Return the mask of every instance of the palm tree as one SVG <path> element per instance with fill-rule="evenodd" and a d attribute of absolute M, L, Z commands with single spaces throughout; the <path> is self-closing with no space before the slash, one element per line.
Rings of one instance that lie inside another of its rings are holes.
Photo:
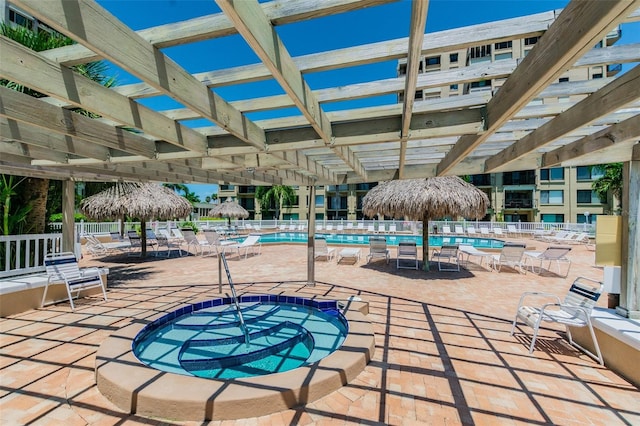
<path fill-rule="evenodd" d="M 31 232 L 36 233 L 45 233 L 49 184 L 49 179 L 27 178 L 20 186 L 18 192 L 21 203 L 31 206 L 24 221 L 32 225 Z M 37 31 L 21 26 L 11 26 L 3 23 L 0 27 L 0 34 L 21 44 L 35 51 L 41 51 L 73 44 L 73 40 L 56 32 L 42 31 Z M 109 69 L 105 62 L 93 62 L 87 64 L 83 64 L 72 67 L 74 71 L 107 87 L 114 86 L 116 82 L 114 77 L 106 77 L 105 72 Z M 47 96 L 41 93 L 17 83 L 0 78 L 0 85 L 13 89 L 37 98 Z M 94 114 L 78 108 L 72 111 L 92 117 L 98 117 Z"/>
<path fill-rule="evenodd" d="M 623 186 L 623 163 L 611 163 L 592 166 L 592 170 L 596 170 L 600 171 L 604 174 L 592 183 L 592 190 L 602 199 L 607 199 L 610 192 L 618 201 L 618 208 L 615 210 L 619 211 L 622 207 L 621 203 Z"/>
<path fill-rule="evenodd" d="M 256 189 L 256 198 L 260 204 L 261 210 L 263 212 L 268 210 L 268 206 L 275 204 L 275 219 L 281 219 L 281 213 L 285 205 L 290 205 L 296 200 L 296 194 L 293 187 L 284 185 L 275 185 L 270 187 L 263 187 L 261 186 Z"/>

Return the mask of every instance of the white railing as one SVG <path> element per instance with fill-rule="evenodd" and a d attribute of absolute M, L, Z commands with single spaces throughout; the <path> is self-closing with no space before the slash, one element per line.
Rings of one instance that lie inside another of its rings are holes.
<path fill-rule="evenodd" d="M 20 275 L 45 271 L 44 260 L 45 255 L 49 253 L 56 253 L 61 251 L 62 243 L 62 234 L 38 234 L 20 235 L 0 236 L 0 259 L 2 259 L 2 264 L 0 264 L 0 278 Z"/>

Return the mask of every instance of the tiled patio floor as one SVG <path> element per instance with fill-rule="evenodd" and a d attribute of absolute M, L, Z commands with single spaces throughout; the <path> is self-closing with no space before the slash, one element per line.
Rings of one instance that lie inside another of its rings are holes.
<path fill-rule="evenodd" d="M 561 329 L 544 329 L 533 356 L 528 354 L 529 331 L 508 335 L 519 296 L 523 291 L 542 290 L 564 295 L 570 282 L 578 275 L 602 279 L 602 270 L 594 266 L 594 252 L 577 245 L 568 256 L 574 261 L 567 279 L 551 273 L 521 275 L 513 271 L 491 272 L 472 263 L 460 272 L 426 272 L 395 269 L 395 248 L 389 266 L 383 260 L 367 265 L 364 256 L 357 265 L 316 262 L 316 287 L 305 286 L 307 270 L 305 246 L 263 246 L 262 254 L 245 259 L 229 258 L 231 273 L 240 293 L 297 293 L 343 299 L 354 294 L 370 302 L 370 318 L 376 334 L 376 353 L 364 372 L 345 387 L 305 407 L 258 418 L 209 424 L 280 425 L 333 424 L 487 424 L 640 425 L 640 389 L 566 344 Z M 114 330 L 185 303 L 218 296 L 218 270 L 216 257 L 150 258 L 146 260 L 122 257 L 84 258 L 80 266 L 100 265 L 110 267 L 108 301 L 97 298 L 81 299 L 74 314 L 66 303 L 0 320 L 0 424 L 5 425 L 70 425 L 175 424 L 124 413 L 99 394 L 93 378 L 96 348 Z M 528 243 L 540 251 L 547 245 L 530 239 Z M 606 295 L 598 303 L 606 307 Z"/>

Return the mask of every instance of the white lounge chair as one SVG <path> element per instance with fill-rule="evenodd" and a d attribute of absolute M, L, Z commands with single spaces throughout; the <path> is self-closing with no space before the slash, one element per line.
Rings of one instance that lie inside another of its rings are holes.
<path fill-rule="evenodd" d="M 231 246 L 231 248 L 236 248 L 239 258 L 242 254 L 243 249 L 244 253 L 245 260 L 248 256 L 249 251 L 252 251 L 253 254 L 259 255 L 261 250 L 260 235 L 252 234 L 246 237 L 244 241 L 239 244 Z"/>
<path fill-rule="evenodd" d="M 367 226 L 367 233 L 375 233 L 375 228 L 373 224 Z"/>
<path fill-rule="evenodd" d="M 604 366 L 604 361 L 594 332 L 591 320 L 591 313 L 603 290 L 603 283 L 583 277 L 578 277 L 572 284 L 565 298 L 561 303 L 559 296 L 550 293 L 532 292 L 523 293 L 520 299 L 510 334 L 514 334 L 518 319 L 533 328 L 533 333 L 529 353 L 533 352 L 539 329 L 542 321 L 556 323 L 565 325 L 568 339 L 570 344 L 580 349 Z M 573 341 L 570 327 L 588 327 L 595 349 L 595 354 Z M 523 305 L 528 296 L 545 297 L 551 301 L 536 307 Z"/>
<path fill-rule="evenodd" d="M 386 233 L 386 228 L 385 224 L 379 224 L 378 227 L 377 232 L 382 234 Z"/>
<path fill-rule="evenodd" d="M 365 228 L 364 229 L 364 224 L 363 222 L 359 222 L 357 225 L 357 230 L 360 232 L 364 232 Z"/>
<path fill-rule="evenodd" d="M 44 289 L 41 306 L 44 306 L 49 285 L 58 282 L 64 282 L 72 311 L 74 311 L 73 294 L 75 292 L 75 298 L 79 296 L 80 291 L 95 288 L 101 288 L 104 299 L 107 302 L 106 288 L 101 276 L 101 270 L 98 268 L 79 268 L 77 260 L 74 254 L 70 252 L 62 252 L 64 253 L 49 254 L 45 256 L 44 263 L 48 279 Z"/>
<path fill-rule="evenodd" d="M 460 235 L 464 235 L 465 233 L 463 227 L 459 225 L 456 225 L 454 228 L 455 234 Z"/>
<path fill-rule="evenodd" d="M 297 231 L 296 230 L 297 226 L 293 223 L 292 222 L 289 226 L 288 230 L 291 232 Z"/>
<path fill-rule="evenodd" d="M 314 259 L 320 258 L 328 261 L 332 259 L 335 255 L 335 249 L 327 246 L 326 238 L 322 237 L 316 237 L 314 240 Z"/>
<path fill-rule="evenodd" d="M 397 258 L 397 263 L 396 267 L 399 269 L 405 268 L 406 269 L 418 269 L 418 263 L 417 246 L 415 241 L 399 241 L 398 245 Z M 409 266 L 402 266 L 404 261 L 409 261 Z"/>
<path fill-rule="evenodd" d="M 480 259 L 479 263 L 480 267 L 486 259 L 487 266 L 491 267 L 489 263 L 493 258 L 493 254 L 491 253 L 479 250 L 473 246 L 468 244 L 459 244 L 459 250 L 461 254 L 461 258 L 467 265 L 471 257 L 477 257 Z M 466 261 L 463 259 L 466 254 Z"/>
<path fill-rule="evenodd" d="M 326 231 L 330 232 L 334 232 L 333 231 L 334 228 L 332 224 L 327 224 L 326 227 Z"/>
<path fill-rule="evenodd" d="M 198 239 L 195 233 L 192 229 L 185 228 L 181 230 L 182 235 L 183 235 L 187 245 L 187 250 L 188 252 L 190 247 L 195 247 L 196 255 L 199 253 L 204 256 L 204 250 L 207 249 L 211 255 L 213 248 L 209 242 L 205 240 Z"/>
<path fill-rule="evenodd" d="M 348 222 L 346 226 L 346 231 L 349 232 L 353 232 L 354 230 L 354 226 L 352 222 Z"/>
<path fill-rule="evenodd" d="M 386 263 L 389 263 L 390 255 L 385 237 L 381 236 L 370 236 L 369 239 L 369 253 L 367 256 L 367 264 L 373 259 L 377 259 L 382 258 L 386 260 Z"/>
<path fill-rule="evenodd" d="M 475 231 L 475 227 L 470 225 L 469 227 L 468 225 L 466 229 L 467 235 L 471 236 L 475 236 L 478 234 L 476 230 Z"/>
<path fill-rule="evenodd" d="M 548 265 L 547 270 L 550 270 L 551 263 L 555 261 L 558 268 L 558 275 L 562 275 L 562 276 L 567 278 L 572 261 L 565 256 L 573 249 L 567 246 L 550 246 L 544 251 L 539 252 L 531 251 L 525 251 L 525 264 L 530 263 L 531 272 L 538 273 L 541 272 L 543 263 L 548 261 Z M 568 264 L 567 270 L 564 275 L 561 274 L 561 270 L 560 263 L 562 262 Z M 535 269 L 537 263 L 538 268 L 538 272 Z"/>
<path fill-rule="evenodd" d="M 493 230 L 494 235 L 499 238 L 503 238 L 505 235 L 503 232 L 502 228 L 498 227 L 494 227 Z"/>
<path fill-rule="evenodd" d="M 336 232 L 339 233 L 343 233 L 344 231 L 344 225 L 342 224 L 338 224 L 336 227 Z"/>
<path fill-rule="evenodd" d="M 520 231 L 517 229 L 515 225 L 507 225 L 507 235 L 511 237 L 518 237 L 518 239 L 521 235 Z"/>
<path fill-rule="evenodd" d="M 206 239 L 212 249 L 215 249 L 217 254 L 225 253 L 226 249 L 231 249 L 235 248 L 238 244 L 236 241 L 228 240 L 222 240 L 220 234 L 215 231 L 211 230 L 205 230 L 204 233 Z"/>
<path fill-rule="evenodd" d="M 451 229 L 450 226 L 444 225 L 442 227 L 442 234 L 445 235 L 452 235 Z"/>
<path fill-rule="evenodd" d="M 395 234 L 397 231 L 397 225 L 395 224 L 390 224 L 388 232 L 391 234 Z"/>
<path fill-rule="evenodd" d="M 459 246 L 454 244 L 452 245 L 447 245 L 443 244 L 439 250 L 435 250 L 432 255 L 431 259 L 437 261 L 439 271 L 460 271 L 459 252 Z M 453 267 L 445 265 L 449 264 L 455 265 Z"/>
<path fill-rule="evenodd" d="M 488 227 L 480 227 L 480 235 L 486 237 L 490 237 L 490 232 Z"/>
<path fill-rule="evenodd" d="M 164 245 L 167 249 L 167 256 L 168 258 L 171 254 L 172 249 L 176 249 L 179 251 L 179 255 L 182 256 L 182 250 L 181 248 L 182 240 L 179 239 L 172 236 L 167 229 L 158 229 L 157 239 L 159 246 Z"/>
<path fill-rule="evenodd" d="M 521 273 L 525 274 L 526 272 L 524 262 L 525 243 L 512 243 L 508 242 L 504 244 L 500 254 L 493 255 L 493 268 L 500 272 L 502 266 L 508 266 L 519 271 Z"/>

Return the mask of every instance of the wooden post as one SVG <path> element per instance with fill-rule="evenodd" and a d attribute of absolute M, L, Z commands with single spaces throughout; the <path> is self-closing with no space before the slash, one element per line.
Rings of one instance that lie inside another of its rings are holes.
<path fill-rule="evenodd" d="M 308 256 L 307 260 L 308 264 L 308 270 L 307 285 L 315 285 L 315 248 L 314 244 L 315 234 L 315 186 L 309 186 L 309 205 L 308 209 L 309 213 L 308 228 L 308 251 L 307 249 Z"/>
<path fill-rule="evenodd" d="M 75 253 L 75 185 L 73 180 L 66 180 L 62 182 L 62 212 L 63 216 L 62 231 L 62 251 Z"/>

